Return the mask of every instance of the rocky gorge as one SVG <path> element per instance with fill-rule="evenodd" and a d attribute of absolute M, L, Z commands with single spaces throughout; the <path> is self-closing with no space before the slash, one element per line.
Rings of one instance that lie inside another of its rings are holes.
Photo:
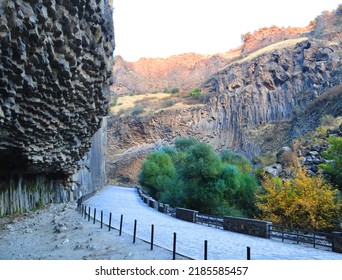
<path fill-rule="evenodd" d="M 257 54 L 251 55 L 229 64 L 223 69 L 203 82 L 201 86 L 202 91 L 210 96 L 209 101 L 203 106 L 196 106 L 184 109 L 162 110 L 149 116 L 140 118 L 126 117 L 111 117 L 108 131 L 109 135 L 109 153 L 111 161 L 109 168 L 109 176 L 126 177 L 123 173 L 130 174 L 135 172 L 126 172 L 127 168 L 136 169 L 144 155 L 143 151 L 146 147 L 146 153 L 152 149 L 156 149 L 160 145 L 170 145 L 175 138 L 191 136 L 211 144 L 218 150 L 227 148 L 241 152 L 251 159 L 267 152 L 275 151 L 287 143 L 296 136 L 313 129 L 318 125 L 320 117 L 325 114 L 337 116 L 342 114 L 340 83 L 342 79 L 341 70 L 341 49 L 339 44 L 310 38 L 298 38 L 284 41 L 263 49 Z M 324 103 L 333 106 L 320 106 L 317 97 Z M 336 94 L 332 95 L 329 90 L 335 90 Z M 135 176 L 128 175 L 127 180 Z M 323 102 L 324 97 L 330 102 Z M 120 162 L 114 160 L 120 157 Z"/>
<path fill-rule="evenodd" d="M 0 2 L 0 55 L 1 59 L 0 72 L 0 216 L 39 207 L 47 203 L 73 200 L 102 186 L 106 183 L 105 157 L 106 153 L 106 117 L 108 108 L 108 98 L 113 62 L 114 34 L 111 8 L 106 0 L 95 1 L 75 0 L 48 0 L 32 1 L 10 0 Z"/>

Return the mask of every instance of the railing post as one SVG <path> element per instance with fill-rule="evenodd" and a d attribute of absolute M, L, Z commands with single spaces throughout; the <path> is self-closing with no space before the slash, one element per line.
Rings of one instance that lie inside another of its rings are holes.
<path fill-rule="evenodd" d="M 89 205 L 88 210 L 88 223 L 90 220 L 90 211 L 91 209 Z"/>
<path fill-rule="evenodd" d="M 122 232 L 123 218 L 123 214 L 121 214 L 120 223 L 119 235 L 121 236 Z"/>
<path fill-rule="evenodd" d="M 133 242 L 134 244 L 136 240 L 136 236 L 137 224 L 137 220 L 134 220 L 134 227 L 133 238 Z"/>
<path fill-rule="evenodd" d="M 313 242 L 313 246 L 315 249 L 316 243 L 316 234 L 314 231 Z"/>
<path fill-rule="evenodd" d="M 101 226 L 100 226 L 102 230 L 103 226 L 103 212 L 101 209 Z"/>
<path fill-rule="evenodd" d="M 93 224 L 95 224 L 96 218 L 96 208 L 94 208 L 94 215 L 93 220 Z"/>
<path fill-rule="evenodd" d="M 87 209 L 86 205 L 84 205 L 84 219 L 86 219 L 86 209 Z"/>
<path fill-rule="evenodd" d="M 151 250 L 153 250 L 154 242 L 154 226 L 152 223 L 151 228 Z"/>
<path fill-rule="evenodd" d="M 110 212 L 109 218 L 109 222 L 108 231 L 112 230 L 111 229 L 112 213 Z"/>
<path fill-rule="evenodd" d="M 173 241 L 173 260 L 177 259 L 176 258 L 176 232 L 174 232 Z"/>
<path fill-rule="evenodd" d="M 269 224 L 267 225 L 268 229 L 268 239 L 272 238 L 271 237 L 271 225 Z"/>
<path fill-rule="evenodd" d="M 204 260 L 207 260 L 208 248 L 208 242 L 206 239 L 204 242 Z"/>
<path fill-rule="evenodd" d="M 298 245 L 299 243 L 299 230 L 297 227 L 296 232 L 297 236 L 296 237 L 297 241 L 296 239 Z"/>
<path fill-rule="evenodd" d="M 282 226 L 282 242 L 284 242 L 284 228 Z"/>
<path fill-rule="evenodd" d="M 251 250 L 249 246 L 247 246 L 247 260 L 251 260 Z"/>

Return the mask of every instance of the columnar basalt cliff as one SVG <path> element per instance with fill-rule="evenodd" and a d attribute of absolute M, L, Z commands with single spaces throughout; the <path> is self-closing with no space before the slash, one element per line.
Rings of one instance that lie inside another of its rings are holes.
<path fill-rule="evenodd" d="M 280 137 L 279 144 L 286 141 L 290 136 L 287 130 L 280 136 L 280 127 L 287 127 L 279 124 L 291 121 L 295 113 L 305 109 L 307 105 L 327 90 L 340 84 L 342 79 L 340 70 L 341 64 L 341 50 L 338 45 L 312 40 L 303 40 L 292 47 L 288 47 L 263 54 L 249 61 L 244 61 L 230 65 L 208 80 L 203 86 L 205 90 L 216 96 L 211 99 L 210 110 L 201 125 L 209 129 L 220 131 L 219 140 L 216 145 L 227 146 L 244 152 L 251 157 L 257 155 L 262 151 L 267 151 L 267 141 L 271 142 L 272 138 Z M 212 119 L 212 122 L 205 121 Z"/>
<path fill-rule="evenodd" d="M 65 196 L 76 198 L 88 189 L 70 194 L 84 179 L 74 177 L 77 172 L 84 175 L 80 170 L 89 164 L 95 154 L 104 154 L 101 150 L 105 140 L 98 141 L 91 139 L 100 128 L 108 108 L 108 96 L 113 62 L 112 55 L 114 48 L 114 34 L 111 8 L 106 0 L 45 0 L 35 1 L 7 0 L 0 3 L 0 59 L 0 163 L 1 191 L 7 193 L 10 185 L 11 190 L 7 197 L 2 196 L 0 203 L 0 214 L 21 210 L 23 203 L 14 207 L 8 199 L 16 193 L 15 187 L 20 188 L 25 186 L 25 196 L 33 200 L 25 208 L 31 208 L 39 201 L 43 203 L 68 199 Z M 48 198 L 42 196 L 44 185 Z M 69 188 L 69 194 L 65 195 L 64 188 Z M 33 196 L 28 190 L 37 190 Z M 59 192 L 64 194 L 60 196 L 55 195 Z M 70 184 L 73 179 L 76 184 Z M 89 152 L 92 146 L 93 151 Z"/>
<path fill-rule="evenodd" d="M 296 39 L 283 42 L 256 54 L 251 55 L 228 65 L 222 70 L 205 81 L 202 85 L 202 91 L 211 95 L 209 103 L 205 106 L 173 111 L 161 111 L 151 116 L 139 119 L 125 119 L 111 123 L 109 130 L 109 153 L 113 153 L 112 159 L 124 151 L 125 158 L 125 169 L 143 156 L 142 148 L 144 144 L 154 144 L 154 147 L 145 145 L 147 152 L 158 147 L 158 142 L 170 145 L 177 136 L 193 136 L 203 141 L 209 142 L 218 150 L 229 148 L 245 153 L 250 158 L 266 152 L 278 149 L 293 136 L 293 122 L 296 116 L 321 95 L 328 90 L 341 84 L 342 78 L 341 48 L 338 44 L 308 39 Z M 110 175 L 122 172 L 121 163 L 113 160 Z M 341 113 L 341 108 L 337 108 L 336 114 Z"/>

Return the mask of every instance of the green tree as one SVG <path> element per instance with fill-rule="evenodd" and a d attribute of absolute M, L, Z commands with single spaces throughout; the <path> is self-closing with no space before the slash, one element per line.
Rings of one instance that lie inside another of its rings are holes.
<path fill-rule="evenodd" d="M 244 156 L 238 153 L 232 151 L 228 149 L 224 149 L 221 153 L 221 157 L 222 161 L 229 164 L 236 165 L 239 169 L 240 171 L 244 173 L 248 173 L 252 171 L 252 166 L 250 161 Z"/>
<path fill-rule="evenodd" d="M 150 193 L 160 201 L 174 206 L 178 206 L 195 209 L 203 213 L 219 215 L 236 215 L 241 216 L 254 214 L 255 205 L 253 205 L 255 198 L 256 180 L 250 174 L 241 172 L 239 167 L 235 165 L 222 162 L 221 158 L 209 144 L 199 141 L 194 138 L 177 138 L 174 147 L 164 147 L 158 152 L 151 153 L 143 163 L 139 177 L 141 185 L 149 189 Z"/>
<path fill-rule="evenodd" d="M 142 163 L 141 170 L 138 176 L 139 183 L 145 187 L 149 190 L 151 195 L 157 199 L 159 199 L 164 192 L 172 186 L 176 179 L 176 171 L 174 167 L 173 163 L 169 155 L 162 151 L 156 151 L 148 155 L 146 160 Z"/>

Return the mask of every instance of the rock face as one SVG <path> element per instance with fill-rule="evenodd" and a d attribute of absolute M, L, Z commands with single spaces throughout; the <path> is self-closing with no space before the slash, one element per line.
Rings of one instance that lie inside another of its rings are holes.
<path fill-rule="evenodd" d="M 342 77 L 340 72 L 341 62 L 341 51 L 339 45 L 332 45 L 312 40 L 304 40 L 291 47 L 274 50 L 247 61 L 230 65 L 207 81 L 203 86 L 205 90 L 213 95 L 207 116 L 200 123 L 209 130 L 216 131 L 221 135 L 217 139 L 217 144 L 231 147 L 244 152 L 251 156 L 257 155 L 267 144 L 261 145 L 261 139 L 268 140 L 262 135 L 253 135 L 255 128 L 259 131 L 274 123 L 279 127 L 279 122 L 291 120 L 296 112 L 304 110 L 308 104 L 330 88 L 337 86 L 341 83 Z M 270 134 L 271 138 L 277 136 Z"/>
<path fill-rule="evenodd" d="M 177 136 L 192 136 L 211 144 L 218 150 L 228 148 L 242 152 L 251 158 L 265 152 L 276 150 L 291 139 L 295 127 L 293 121 L 297 115 L 315 101 L 319 103 L 318 97 L 330 89 L 338 88 L 342 81 L 341 68 L 341 50 L 338 45 L 314 40 L 301 39 L 296 41 L 285 41 L 283 46 L 268 50 L 261 54 L 248 57 L 230 64 L 205 82 L 201 90 L 211 95 L 209 103 L 203 107 L 172 111 L 162 111 L 149 117 L 141 119 L 123 119 L 113 121 L 109 129 L 109 146 L 116 154 L 111 159 L 124 151 L 127 156 L 135 157 L 135 151 L 141 149 L 142 144 L 154 144 L 159 142 L 170 145 Z M 341 92 L 337 92 L 336 97 L 341 99 Z M 118 163 L 113 169 L 120 170 Z M 138 158 L 142 158 L 140 150 Z"/>
<path fill-rule="evenodd" d="M 306 27 L 287 27 L 289 28 L 273 26 L 262 28 L 252 33 L 246 33 L 241 36 L 243 41 L 242 53 L 248 53 L 254 51 L 272 44 L 278 42 L 290 39 L 293 39 L 303 37 L 307 34 L 314 29 L 314 23 Z"/>
<path fill-rule="evenodd" d="M 114 48 L 114 38 L 111 8 L 106 0 L 47 0 L 33 1 L 9 0 L 0 2 L 0 59 L 0 174 L 3 182 L 15 182 L 11 185 L 21 185 L 21 178 L 31 178 L 35 183 L 38 177 L 45 183 L 32 185 L 56 185 L 62 179 L 68 181 L 83 166 L 91 146 L 92 137 L 100 129 L 103 117 L 107 114 L 108 103 L 107 98 L 111 81 L 112 55 Z M 6 183 L 3 183 L 2 190 L 6 188 Z"/>

